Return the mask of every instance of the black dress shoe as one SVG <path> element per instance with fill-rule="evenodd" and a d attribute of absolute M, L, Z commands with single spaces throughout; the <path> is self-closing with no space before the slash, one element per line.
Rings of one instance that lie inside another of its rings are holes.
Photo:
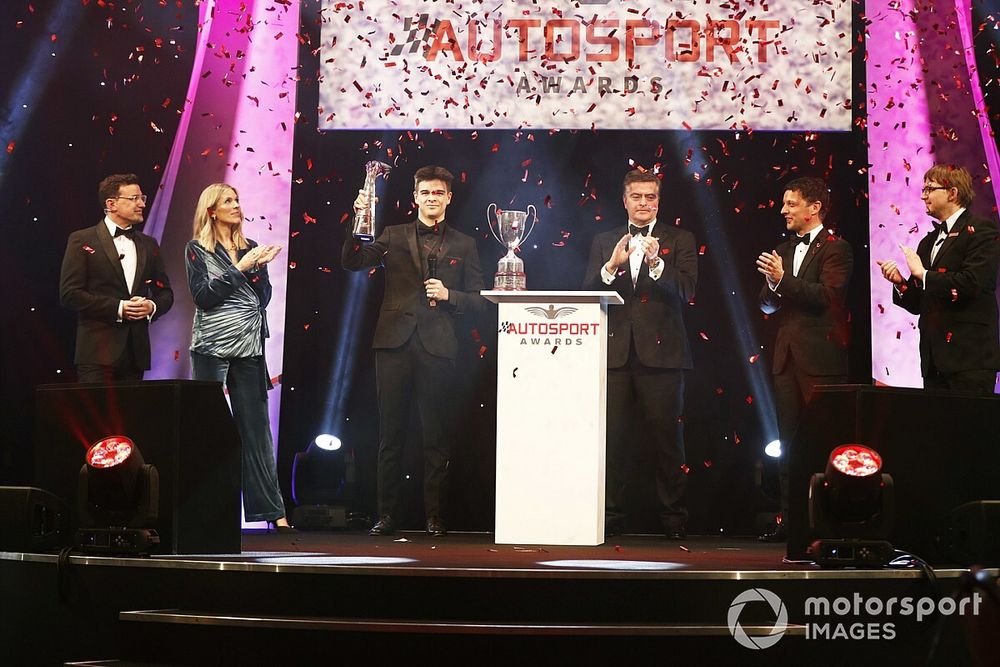
<path fill-rule="evenodd" d="M 393 535 L 395 532 L 395 525 L 390 515 L 384 515 L 379 520 L 370 530 L 368 534 L 373 536 L 386 535 Z"/>
<path fill-rule="evenodd" d="M 446 534 L 446 530 L 442 522 L 439 517 L 433 516 L 428 518 L 426 524 L 426 530 L 429 535 L 436 536 L 442 536 Z"/>
<path fill-rule="evenodd" d="M 763 534 L 758 537 L 758 541 L 769 543 L 778 543 L 787 541 L 787 529 L 784 523 L 776 525 L 772 531 Z"/>

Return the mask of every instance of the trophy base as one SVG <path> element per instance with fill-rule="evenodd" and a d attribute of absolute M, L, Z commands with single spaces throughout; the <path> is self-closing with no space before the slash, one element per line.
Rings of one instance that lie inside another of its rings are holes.
<path fill-rule="evenodd" d="M 522 291 L 526 290 L 526 278 L 524 272 L 518 273 L 498 273 L 495 275 L 494 290 L 503 291 Z"/>
<path fill-rule="evenodd" d="M 375 241 L 375 236 L 371 234 L 354 233 L 353 236 L 356 240 L 360 241 L 363 243 L 371 243 Z"/>

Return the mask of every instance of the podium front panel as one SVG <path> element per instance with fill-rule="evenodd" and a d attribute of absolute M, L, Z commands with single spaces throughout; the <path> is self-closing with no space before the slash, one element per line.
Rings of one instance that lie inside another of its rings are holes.
<path fill-rule="evenodd" d="M 599 299 L 586 303 L 548 298 L 534 303 L 521 300 L 499 303 L 496 504 L 496 543 L 582 545 L 596 545 L 604 542 L 606 395 L 606 359 L 607 349 L 606 308 Z"/>

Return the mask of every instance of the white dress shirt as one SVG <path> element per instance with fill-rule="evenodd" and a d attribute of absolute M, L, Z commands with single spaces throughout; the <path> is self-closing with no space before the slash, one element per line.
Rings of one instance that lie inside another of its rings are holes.
<path fill-rule="evenodd" d="M 129 292 L 133 293 L 137 267 L 137 253 L 135 241 L 124 235 L 115 236 L 115 232 L 120 228 L 106 215 L 104 221 L 112 238 L 120 260 Z M 121 322 L 124 318 L 124 306 L 127 300 L 122 300 L 119 304 L 117 321 Z M 155 302 L 151 302 L 154 309 L 146 319 L 151 319 L 155 313 L 156 307 Z M 124 229 L 131 229 L 130 227 Z"/>
<path fill-rule="evenodd" d="M 633 235 L 629 243 L 629 248 L 630 252 L 629 259 L 630 270 L 633 287 L 636 285 L 641 265 L 644 260 L 644 252 L 636 249 L 642 241 L 640 239 L 640 235 Z M 654 265 L 649 268 L 649 275 L 651 279 L 655 281 L 659 279 L 662 274 L 664 267 L 664 263 L 661 257 L 657 257 Z M 607 285 L 612 285 L 616 275 L 606 272 L 607 263 L 601 267 L 602 281 Z M 651 235 L 656 222 L 655 218 L 645 228 L 646 236 Z M 629 224 L 636 224 L 629 220 Z"/>

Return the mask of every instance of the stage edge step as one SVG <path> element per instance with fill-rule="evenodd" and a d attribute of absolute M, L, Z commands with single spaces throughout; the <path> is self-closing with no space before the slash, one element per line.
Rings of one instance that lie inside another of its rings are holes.
<path fill-rule="evenodd" d="M 223 628 L 299 630 L 312 631 L 409 633 L 420 634 L 576 636 L 650 636 L 703 637 L 731 635 L 729 628 L 724 625 L 692 624 L 617 624 L 480 622 L 457 621 L 422 621 L 387 619 L 347 618 L 327 618 L 296 616 L 257 616 L 202 613 L 172 609 L 126 611 L 120 612 L 119 619 L 124 622 L 153 623 L 198 626 L 215 626 Z M 773 631 L 771 626 L 746 626 L 742 629 L 750 636 L 767 636 Z M 789 625 L 785 633 L 792 636 L 805 636 L 805 625 Z"/>

